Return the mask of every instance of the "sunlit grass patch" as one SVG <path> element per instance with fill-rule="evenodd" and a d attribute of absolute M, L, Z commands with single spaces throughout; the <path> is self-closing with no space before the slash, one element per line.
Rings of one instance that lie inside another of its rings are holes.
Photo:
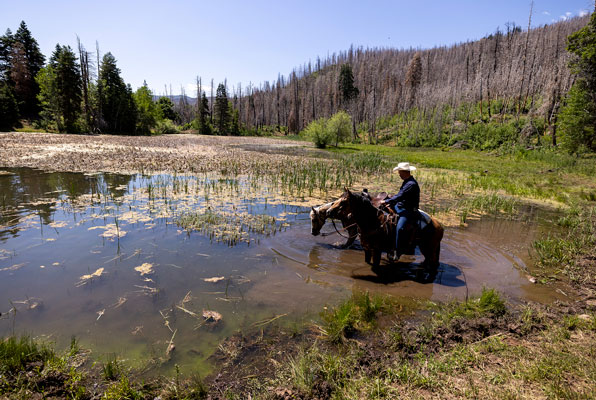
<path fill-rule="evenodd" d="M 436 312 L 434 318 L 440 321 L 448 322 L 457 317 L 468 318 L 475 318 L 485 316 L 490 316 L 499 317 L 504 315 L 507 311 L 506 303 L 498 292 L 493 289 L 483 288 L 480 296 L 462 302 L 457 301 L 446 304 L 439 307 L 439 311 Z"/>
<path fill-rule="evenodd" d="M 387 309 L 392 301 L 386 296 L 376 294 L 371 296 L 368 291 L 363 293 L 356 293 L 350 298 L 344 301 L 337 306 L 326 309 L 320 314 L 323 321 L 321 330 L 327 339 L 334 343 L 339 343 L 348 338 L 358 329 L 366 330 L 375 326 L 377 313 Z"/>
<path fill-rule="evenodd" d="M 133 384 L 127 376 L 124 375 L 118 379 L 120 380 L 110 384 L 106 390 L 103 395 L 103 399 L 108 400 L 118 400 L 122 399 L 133 400 L 141 399 L 145 398 L 144 394 Z"/>

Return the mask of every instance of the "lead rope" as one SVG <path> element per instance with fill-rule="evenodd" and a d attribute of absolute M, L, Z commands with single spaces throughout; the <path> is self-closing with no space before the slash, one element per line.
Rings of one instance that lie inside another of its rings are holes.
<path fill-rule="evenodd" d="M 334 219 L 331 219 L 333 225 L 335 229 L 335 232 L 321 233 L 321 236 L 325 237 L 336 233 L 343 237 L 347 239 L 351 239 L 357 237 L 359 233 L 355 233 L 357 234 L 353 236 L 346 236 L 341 233 L 341 231 L 343 231 L 347 230 L 352 227 L 358 225 L 355 223 L 350 225 L 340 230 L 336 227 Z"/>

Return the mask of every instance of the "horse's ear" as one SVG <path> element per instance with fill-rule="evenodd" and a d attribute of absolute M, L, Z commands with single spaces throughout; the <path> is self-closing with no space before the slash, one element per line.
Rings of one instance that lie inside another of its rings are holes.
<path fill-rule="evenodd" d="M 346 187 L 344 187 L 344 192 L 349 192 L 348 188 Z"/>
<path fill-rule="evenodd" d="M 315 208 L 313 207 L 315 206 L 311 206 L 312 211 L 316 214 L 317 212 Z"/>

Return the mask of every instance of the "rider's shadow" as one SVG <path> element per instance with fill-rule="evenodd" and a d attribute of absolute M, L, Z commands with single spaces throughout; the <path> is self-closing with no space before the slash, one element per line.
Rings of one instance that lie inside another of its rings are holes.
<path fill-rule="evenodd" d="M 375 268 L 371 268 L 371 273 L 365 275 L 357 274 L 353 274 L 352 278 L 379 284 L 390 284 L 405 281 L 413 281 L 418 283 L 427 284 L 432 283 L 449 287 L 461 287 L 466 285 L 465 277 L 461 269 L 457 266 L 444 263 L 440 263 L 436 270 L 427 269 L 420 263 L 400 263 L 398 264 L 386 264 Z"/>

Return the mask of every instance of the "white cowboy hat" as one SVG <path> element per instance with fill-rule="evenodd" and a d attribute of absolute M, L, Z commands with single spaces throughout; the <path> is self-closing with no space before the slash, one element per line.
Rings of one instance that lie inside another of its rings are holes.
<path fill-rule="evenodd" d="M 412 166 L 407 162 L 400 162 L 393 170 L 393 172 L 398 171 L 415 171 L 416 169 L 416 167 Z"/>

